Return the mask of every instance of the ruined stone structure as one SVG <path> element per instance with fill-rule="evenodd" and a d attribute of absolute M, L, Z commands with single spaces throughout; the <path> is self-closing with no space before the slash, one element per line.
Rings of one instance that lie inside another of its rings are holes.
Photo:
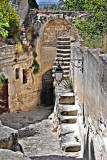
<path fill-rule="evenodd" d="M 80 12 L 45 12 L 45 13 L 34 11 L 36 10 L 30 10 L 26 18 L 25 23 L 25 28 L 31 27 L 33 31 L 36 35 L 34 42 L 35 50 L 37 54 L 37 60 L 40 65 L 40 70 L 39 74 L 33 75 L 32 70 L 28 69 L 32 65 L 33 59 L 32 52 L 27 53 L 23 53 L 25 54 L 19 56 L 19 57 L 16 63 L 15 60 L 15 55 L 17 51 L 17 46 L 13 45 L 1 47 L 0 50 L 1 55 L 0 58 L 0 67 L 2 67 L 3 74 L 5 75 L 8 80 L 8 103 L 10 111 L 27 110 L 25 109 L 33 108 L 43 102 L 40 102 L 40 101 L 44 95 L 43 96 L 44 90 L 43 92 L 42 86 L 44 85 L 43 82 L 44 76 L 46 80 L 46 78 L 49 70 L 52 70 L 54 64 L 53 63 L 56 55 L 57 37 L 63 35 L 68 35 L 68 34 L 72 35 L 72 25 L 70 25 L 76 21 L 76 17 L 84 15 Z M 51 78 L 47 78 L 50 79 L 50 83 L 47 83 L 47 88 L 54 88 L 53 87 Z M 51 99 L 53 98 L 53 94 L 51 94 L 51 89 L 48 95 L 52 95 Z M 15 4 L 19 6 L 21 5 L 21 0 L 20 3 Z M 26 78 L 26 82 L 23 81 L 24 77 Z M 46 102 L 43 103 L 47 106 Z M 19 74 L 18 76 L 17 78 L 17 74 Z M 44 98 L 47 99 L 47 97 Z M 50 86 L 51 83 L 51 87 Z"/>
<path fill-rule="evenodd" d="M 33 31 L 33 34 L 36 35 L 35 42 L 35 48 L 37 55 L 37 59 L 40 65 L 40 69 L 39 76 L 37 80 L 39 84 L 38 85 L 38 86 L 40 93 L 37 94 L 41 95 L 42 83 L 42 77 L 48 70 L 52 70 L 54 64 L 53 63 L 55 59 L 56 55 L 57 39 L 59 36 L 64 36 L 71 35 L 71 36 L 75 34 L 72 30 L 73 25 L 76 21 L 77 19 L 75 18 L 80 17 L 82 18 L 86 15 L 81 12 L 43 12 L 39 12 L 35 10 L 29 10 L 28 14 L 25 21 L 25 28 L 31 27 Z"/>
<path fill-rule="evenodd" d="M 16 61 L 15 53 L 17 52 L 17 45 L 4 46 L 0 48 L 0 68 L 2 68 L 2 72 L 8 80 L 8 101 L 10 112 L 29 109 L 34 108 L 41 103 L 45 105 L 52 105 L 52 101 L 53 93 L 51 96 L 52 90 L 52 84 L 53 78 L 50 79 L 52 73 L 51 72 L 56 55 L 57 47 L 57 38 L 60 36 L 70 36 L 74 35 L 72 31 L 72 27 L 75 22 L 77 17 L 81 17 L 84 18 L 84 14 L 81 12 L 39 12 L 35 10 L 30 10 L 26 16 L 25 11 L 27 11 L 28 5 L 27 1 L 11 1 L 13 2 L 19 7 L 18 9 L 23 6 L 26 8 L 20 10 L 24 11 L 24 13 L 20 16 L 20 11 L 19 16 L 21 17 L 21 24 L 23 23 L 25 16 L 27 17 L 24 24 L 26 29 L 29 27 L 31 27 L 33 34 L 36 35 L 34 39 L 35 50 L 37 54 L 37 60 L 40 65 L 40 70 L 39 74 L 33 75 L 32 70 L 28 69 L 32 65 L 33 59 L 32 51 L 20 55 Z M 74 90 L 77 94 L 78 102 L 80 107 L 79 109 L 78 116 L 83 125 L 80 126 L 81 140 L 81 144 L 84 150 L 84 160 L 106 160 L 107 150 L 107 143 L 106 145 L 107 137 L 107 117 L 106 113 L 107 107 L 106 101 L 107 97 L 107 81 L 106 83 L 107 75 L 107 55 L 100 55 L 99 50 L 91 50 L 87 48 L 82 48 L 79 42 L 74 42 L 76 43 L 71 43 L 71 59 L 82 59 L 84 56 L 83 73 L 77 68 L 74 68 Z M 47 97 L 51 95 L 50 99 L 52 100 L 47 104 Z M 51 92 L 47 93 L 44 86 L 46 86 Z M 74 65 L 79 65 L 76 61 Z M 25 2 L 26 6 L 21 4 Z M 16 2 L 21 2 L 19 3 L 15 3 Z"/>

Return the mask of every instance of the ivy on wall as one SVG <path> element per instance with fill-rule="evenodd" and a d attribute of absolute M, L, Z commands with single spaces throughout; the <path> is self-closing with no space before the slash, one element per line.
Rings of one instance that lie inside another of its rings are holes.
<path fill-rule="evenodd" d="M 37 55 L 35 51 L 33 51 L 33 55 L 34 59 L 32 65 L 30 67 L 31 70 L 33 67 L 33 74 L 39 73 L 40 66 L 39 65 L 36 59 Z"/>

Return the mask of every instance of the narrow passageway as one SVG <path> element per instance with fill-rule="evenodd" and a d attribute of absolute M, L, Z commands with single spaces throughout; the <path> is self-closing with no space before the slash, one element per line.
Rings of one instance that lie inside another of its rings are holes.
<path fill-rule="evenodd" d="M 75 159 L 76 160 L 76 158 L 70 158 L 73 157 L 78 157 L 78 154 L 80 153 L 71 153 L 62 151 L 59 142 L 59 138 L 57 132 L 54 132 L 53 129 L 53 124 L 52 115 L 53 107 L 41 107 L 41 106 L 37 108 L 29 111 L 22 111 L 18 113 L 13 113 L 0 116 L 0 119 L 4 125 L 8 126 L 12 128 L 18 129 L 19 135 L 19 143 L 23 146 L 24 152 L 25 155 L 29 157 L 33 160 L 73 160 Z M 8 118 L 8 122 L 7 120 Z"/>
<path fill-rule="evenodd" d="M 48 118 L 49 119 L 43 120 L 41 122 L 31 125 L 28 126 L 26 131 L 26 128 L 23 128 L 23 129 L 19 131 L 20 139 L 19 143 L 23 146 L 25 154 L 33 160 L 65 160 L 69 160 L 74 159 L 70 157 L 78 156 L 77 153 L 73 153 L 67 152 L 62 151 L 59 142 L 59 138 L 57 134 L 57 132 L 53 132 L 53 120 Z M 31 132 L 31 136 L 23 137 L 23 133 L 29 131 L 30 134 Z"/>

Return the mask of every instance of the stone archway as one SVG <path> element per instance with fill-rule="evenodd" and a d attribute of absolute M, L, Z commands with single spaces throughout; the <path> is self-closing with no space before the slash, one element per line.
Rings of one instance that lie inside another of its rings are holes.
<path fill-rule="evenodd" d="M 37 80 L 38 82 L 38 90 L 39 90 L 38 94 L 40 98 L 39 104 L 46 105 L 44 106 L 49 106 L 53 104 L 53 93 L 50 91 L 54 89 L 52 88 L 53 82 L 53 78 L 51 81 L 52 75 L 53 74 L 50 74 L 50 78 L 47 79 L 47 75 L 51 72 L 49 71 L 54 65 L 54 63 L 57 51 L 57 38 L 60 36 L 67 36 L 71 29 L 72 25 L 66 20 L 62 18 L 55 18 L 50 20 L 44 24 L 42 26 L 39 31 L 39 37 L 37 38 L 36 45 L 37 60 L 40 65 L 40 70 L 39 75 Z M 49 95 L 50 98 L 49 99 L 47 95 Z"/>
<path fill-rule="evenodd" d="M 41 105 L 48 106 L 52 106 L 53 104 L 53 95 L 54 97 L 53 92 L 53 80 L 52 73 L 52 69 L 47 71 L 43 74 L 42 79 L 42 84 L 41 99 Z"/>

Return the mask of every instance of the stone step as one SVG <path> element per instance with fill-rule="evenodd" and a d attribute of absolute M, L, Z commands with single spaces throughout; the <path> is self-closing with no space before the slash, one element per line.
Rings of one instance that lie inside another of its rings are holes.
<path fill-rule="evenodd" d="M 66 53 L 64 54 L 68 53 L 67 54 L 69 53 L 70 55 L 71 51 L 70 49 L 57 49 L 57 53 Z"/>
<path fill-rule="evenodd" d="M 69 74 L 69 70 L 63 70 L 63 74 Z M 55 69 L 54 70 L 53 68 L 52 73 L 55 73 Z"/>
<path fill-rule="evenodd" d="M 59 62 L 60 65 L 66 66 L 70 65 L 70 61 L 63 61 Z M 54 61 L 54 65 L 56 65 L 59 63 L 57 61 Z M 61 66 L 61 67 L 62 67 L 63 66 Z"/>
<path fill-rule="evenodd" d="M 60 67 L 64 70 L 70 69 L 70 65 L 66 66 L 62 66 Z M 53 68 L 54 69 L 58 66 L 56 65 L 54 65 Z"/>
<path fill-rule="evenodd" d="M 58 61 L 56 60 L 61 59 L 61 61 L 69 61 L 70 63 L 70 57 L 65 58 L 67 57 L 62 57 L 60 58 L 56 57 L 55 60 Z"/>
<path fill-rule="evenodd" d="M 70 76 L 70 74 L 63 74 L 63 78 L 66 78 Z M 55 74 L 53 72 L 52 77 L 55 77 Z"/>
<path fill-rule="evenodd" d="M 61 135 L 65 135 L 70 133 L 74 133 L 76 131 L 77 127 L 77 123 L 72 124 L 62 123 L 61 126 Z"/>
<path fill-rule="evenodd" d="M 68 133 L 70 134 L 63 135 L 61 138 L 61 143 L 62 149 L 66 151 L 67 152 L 77 152 L 81 150 L 81 146 L 80 141 L 77 135 L 76 137 L 74 133 Z"/>
<path fill-rule="evenodd" d="M 77 114 L 78 110 L 76 109 L 75 105 L 59 105 L 59 113 L 60 111 L 61 115 L 72 116 L 77 116 Z"/>
<path fill-rule="evenodd" d="M 68 94 L 63 93 L 63 94 L 59 96 L 61 96 L 59 100 L 59 104 L 75 104 L 75 95 L 72 93 L 66 93 Z"/>
<path fill-rule="evenodd" d="M 57 45 L 70 45 L 70 41 L 57 41 Z"/>
<path fill-rule="evenodd" d="M 71 123 L 72 124 L 73 123 L 77 123 L 77 116 L 63 116 L 59 115 L 61 116 L 59 117 L 61 122 L 64 123 Z"/>
<path fill-rule="evenodd" d="M 63 78 L 66 78 L 70 76 L 70 74 L 63 74 Z"/>
<path fill-rule="evenodd" d="M 70 142 L 67 142 L 62 144 L 62 150 L 64 150 L 66 152 L 79 152 L 81 149 L 81 144 L 78 142 L 74 142 L 76 141 L 72 142 L 74 141 Z"/>
<path fill-rule="evenodd" d="M 71 48 L 70 45 L 57 45 L 57 49 L 70 49 Z"/>
<path fill-rule="evenodd" d="M 70 37 L 58 37 L 58 41 L 70 41 L 71 40 Z"/>
<path fill-rule="evenodd" d="M 70 58 L 70 54 L 69 53 L 67 54 L 62 53 L 58 53 L 55 55 L 59 58 Z"/>

